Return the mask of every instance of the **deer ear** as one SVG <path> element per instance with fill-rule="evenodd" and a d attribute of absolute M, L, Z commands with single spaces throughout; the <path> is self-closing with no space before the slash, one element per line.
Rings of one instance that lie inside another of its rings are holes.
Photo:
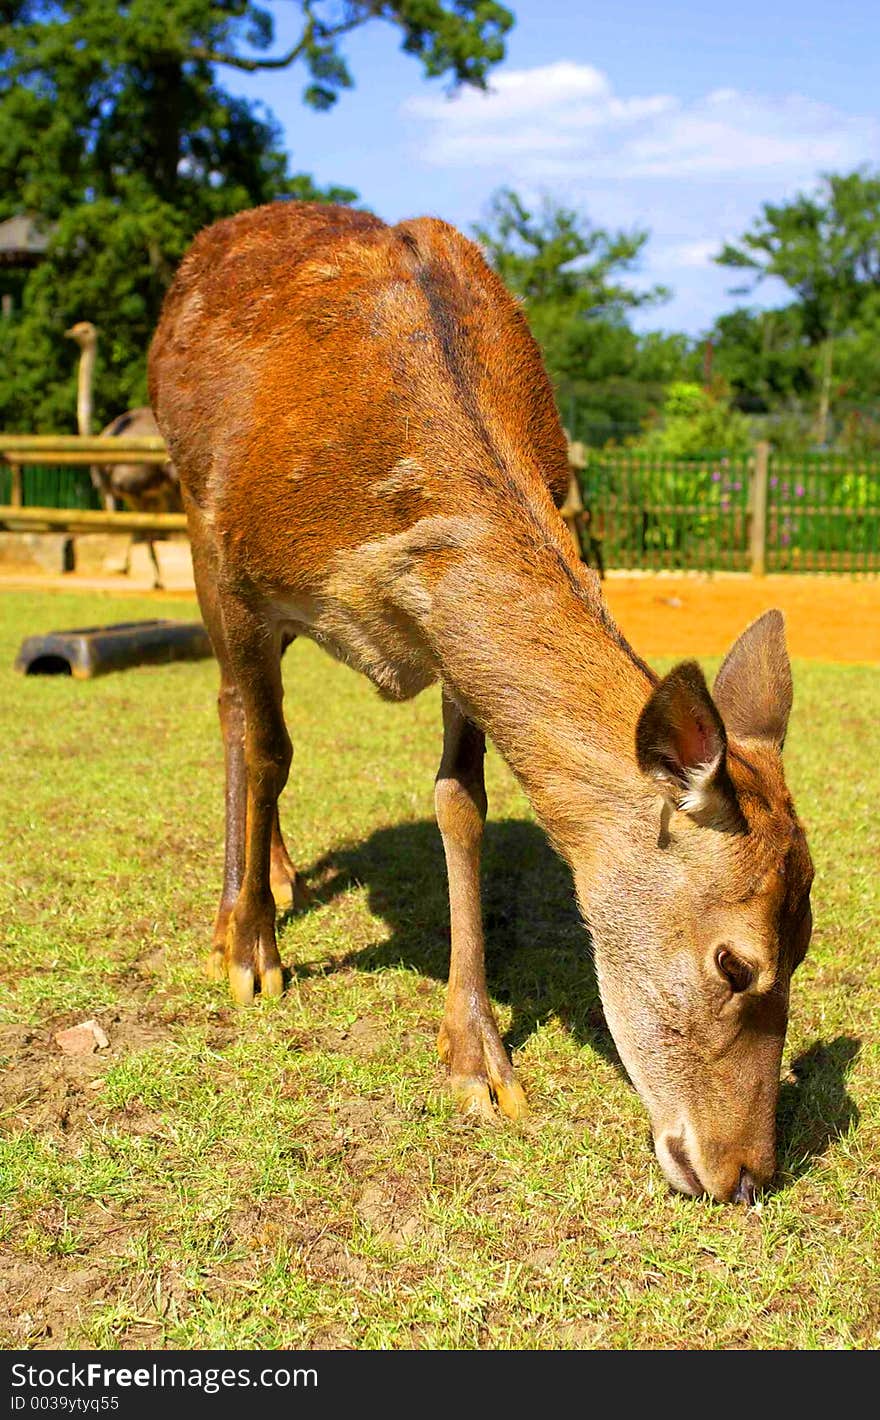
<path fill-rule="evenodd" d="M 715 826 L 732 828 L 740 824 L 740 812 L 726 766 L 727 737 L 724 724 L 697 662 L 682 662 L 659 682 L 641 713 L 636 730 L 636 751 L 639 768 L 657 784 L 671 805 Z"/>
<path fill-rule="evenodd" d="M 755 739 L 767 742 L 781 750 L 784 743 L 793 697 L 791 670 L 785 640 L 783 615 L 779 610 L 770 610 L 751 624 L 731 648 L 718 673 L 713 692 L 715 701 L 729 733 L 736 739 Z"/>

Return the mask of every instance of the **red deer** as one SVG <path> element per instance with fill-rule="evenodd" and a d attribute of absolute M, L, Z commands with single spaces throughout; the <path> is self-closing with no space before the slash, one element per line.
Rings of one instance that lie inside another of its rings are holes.
<path fill-rule="evenodd" d="M 471 243 L 440 220 L 418 219 L 390 227 L 369 214 L 329 206 L 279 203 L 219 222 L 198 235 L 169 292 L 150 354 L 150 397 L 183 487 L 201 607 L 220 663 L 219 707 L 226 762 L 226 869 L 208 968 L 241 1003 L 283 991 L 273 892 L 289 897 L 295 877 L 276 814 L 293 753 L 282 713 L 281 654 L 301 634 L 367 675 L 386 698 L 407 699 L 438 679 L 442 683 L 444 740 L 434 799 L 447 863 L 451 918 L 451 963 L 439 1049 L 462 1107 L 480 1116 L 522 1116 L 526 1101 L 502 1043 L 487 992 L 479 884 L 480 845 L 487 805 L 483 776 L 484 737 L 489 735 L 524 787 L 551 841 L 571 866 L 577 897 L 592 938 L 603 1008 L 620 1057 L 649 1112 L 659 1162 L 674 1189 L 748 1203 L 775 1171 L 775 1112 L 792 974 L 809 945 L 812 864 L 785 782 L 781 755 L 793 690 L 780 613 L 770 611 L 746 630 L 726 657 L 711 695 L 698 665 L 686 661 L 660 680 L 631 649 L 611 619 L 594 573 L 581 565 L 557 509 L 569 486 L 565 443 L 540 355 L 517 305 Z"/>

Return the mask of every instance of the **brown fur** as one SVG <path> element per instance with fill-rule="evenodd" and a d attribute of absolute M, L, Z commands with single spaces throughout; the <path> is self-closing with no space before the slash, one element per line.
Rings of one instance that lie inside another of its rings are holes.
<path fill-rule="evenodd" d="M 462 1105 L 484 1115 L 521 1115 L 526 1103 L 499 1038 L 485 984 L 478 867 L 484 809 L 483 736 L 490 736 L 519 778 L 554 843 L 571 864 L 581 907 L 592 931 L 603 1003 L 622 1057 L 650 1112 L 659 1158 L 674 1187 L 745 1199 L 773 1172 L 773 1125 L 790 974 L 806 943 L 810 861 L 766 727 L 788 717 L 783 695 L 764 677 L 760 723 L 749 739 L 749 686 L 757 664 L 788 668 L 780 626 L 763 618 L 729 656 L 716 709 L 699 672 L 662 686 L 616 630 L 594 574 L 581 566 L 558 512 L 569 484 L 565 444 L 542 362 L 519 309 L 474 246 L 442 222 L 422 218 L 391 229 L 367 214 L 310 204 L 277 204 L 218 223 L 198 236 L 169 294 L 150 354 L 150 396 L 183 486 L 201 605 L 221 666 L 221 714 L 227 763 L 227 856 L 210 970 L 227 975 L 236 1000 L 282 989 L 271 894 L 290 896 L 293 871 L 277 827 L 277 800 L 292 753 L 281 712 L 280 654 L 292 637 L 304 633 L 369 676 L 385 696 L 405 699 L 439 677 L 444 686 L 444 751 L 435 796 L 449 875 L 452 933 L 450 988 L 439 1045 Z M 734 993 L 722 964 L 733 952 L 749 989 Z M 735 707 L 736 730 L 723 724 L 725 703 Z"/>

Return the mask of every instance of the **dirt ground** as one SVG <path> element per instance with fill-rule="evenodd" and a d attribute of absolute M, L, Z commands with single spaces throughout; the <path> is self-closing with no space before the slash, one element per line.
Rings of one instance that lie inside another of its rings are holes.
<path fill-rule="evenodd" d="M 659 575 L 630 576 L 611 574 L 604 584 L 606 598 L 619 625 L 638 652 L 647 658 L 722 655 L 748 623 L 769 608 L 778 607 L 785 614 L 790 654 L 794 657 L 829 662 L 880 662 L 880 581 L 831 576 L 771 575 L 761 579 L 746 576 L 686 577 Z"/>
<path fill-rule="evenodd" d="M 768 608 L 777 607 L 785 613 L 790 654 L 795 657 L 830 662 L 870 663 L 880 661 L 880 579 L 776 574 L 757 579 L 743 574 L 694 575 L 610 573 L 603 589 L 616 620 L 636 650 L 648 658 L 723 655 L 746 625 Z M 0 587 L 145 595 L 152 591 L 152 573 L 144 545 L 135 548 L 129 576 L 94 571 L 52 576 L 0 563 Z M 159 596 L 190 599 L 194 592 L 188 546 L 184 543 L 158 545 L 165 585 Z"/>

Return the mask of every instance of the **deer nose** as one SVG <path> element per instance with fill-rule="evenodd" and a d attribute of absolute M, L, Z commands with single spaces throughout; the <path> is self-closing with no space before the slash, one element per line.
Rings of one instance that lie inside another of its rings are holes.
<path fill-rule="evenodd" d="M 731 1196 L 731 1202 L 736 1203 L 742 1203 L 750 1206 L 756 1201 L 758 1187 L 754 1179 L 744 1166 L 740 1171 L 738 1182 Z"/>

